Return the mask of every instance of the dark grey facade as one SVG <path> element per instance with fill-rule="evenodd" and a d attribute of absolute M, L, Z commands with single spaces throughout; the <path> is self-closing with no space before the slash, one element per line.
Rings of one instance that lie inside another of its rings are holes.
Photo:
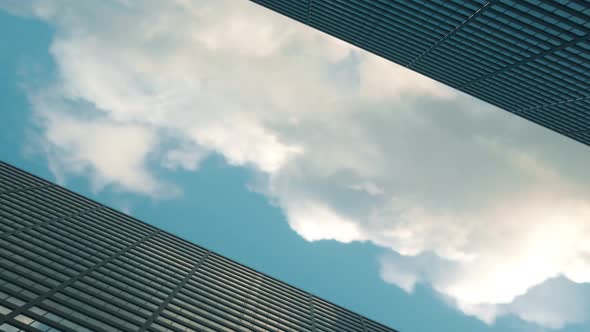
<path fill-rule="evenodd" d="M 102 332 L 125 331 L 328 331 L 390 332 L 394 330 L 246 267 L 191 243 L 4 163 L 0 162 L 0 331 Z"/>
<path fill-rule="evenodd" d="M 590 146 L 590 1 L 586 0 L 393 0 L 250 0 L 392 61 L 583 143 Z"/>

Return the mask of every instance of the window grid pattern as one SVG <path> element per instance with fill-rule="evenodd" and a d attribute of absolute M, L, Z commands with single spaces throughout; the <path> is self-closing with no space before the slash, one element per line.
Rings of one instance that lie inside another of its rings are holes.
<path fill-rule="evenodd" d="M 581 0 L 433 0 L 429 1 L 415 0 L 400 1 L 378 0 L 250 0 L 257 3 L 448 85 L 590 146 L 590 2 Z"/>
<path fill-rule="evenodd" d="M 389 328 L 181 239 L 4 163 L 0 161 L 0 331 L 50 332 L 221 331 L 255 331 L 396 332 Z"/>

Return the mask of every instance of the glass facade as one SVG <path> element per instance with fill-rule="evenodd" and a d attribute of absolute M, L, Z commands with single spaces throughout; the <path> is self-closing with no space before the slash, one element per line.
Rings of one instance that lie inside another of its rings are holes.
<path fill-rule="evenodd" d="M 590 146 L 590 1 L 584 0 L 387 0 L 250 0 L 448 85 Z"/>
<path fill-rule="evenodd" d="M 394 330 L 246 267 L 191 243 L 4 163 L 0 162 L 0 331 L 126 332 L 145 331 L 332 331 L 390 332 Z"/>

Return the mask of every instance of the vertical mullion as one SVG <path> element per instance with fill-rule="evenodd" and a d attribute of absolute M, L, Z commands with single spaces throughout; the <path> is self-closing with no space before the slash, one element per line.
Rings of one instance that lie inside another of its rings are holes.
<path fill-rule="evenodd" d="M 12 189 L 0 191 L 0 195 L 5 195 L 20 192 L 25 192 L 31 190 L 40 189 L 54 186 L 51 184 L 44 184 L 42 185 L 32 186 L 28 187 Z"/>
<path fill-rule="evenodd" d="M 96 207 L 90 209 L 70 214 L 65 216 L 47 220 L 43 222 L 34 224 L 24 227 L 16 229 L 0 234 L 0 239 L 6 238 L 12 235 L 16 234 L 32 229 L 40 227 L 57 222 L 65 220 L 84 215 L 91 212 L 98 211 L 104 207 Z"/>
<path fill-rule="evenodd" d="M 359 314 L 357 314 L 357 316 L 359 320 L 360 321 L 364 332 L 368 332 L 365 322 L 364 317 Z"/>
<path fill-rule="evenodd" d="M 311 321 L 311 327 L 312 331 L 316 331 L 316 325 L 314 309 L 313 302 L 313 296 L 310 294 L 308 294 L 310 315 Z"/>
<path fill-rule="evenodd" d="M 19 307 L 8 314 L 0 318 L 0 325 L 33 307 L 50 297 L 71 285 L 86 276 L 118 258 L 120 256 L 148 240 L 159 232 L 159 230 L 155 230 L 132 244 L 119 251 L 114 253 L 99 263 L 89 268 L 77 275 L 60 284 L 47 292 L 39 296 L 35 299 Z"/>
<path fill-rule="evenodd" d="M 207 259 L 209 257 L 210 251 L 207 251 L 180 282 L 173 291 L 164 301 L 154 312 L 146 322 L 139 328 L 139 332 L 147 331 L 150 326 L 165 309 L 168 305 L 176 296 L 179 292 Z"/>
<path fill-rule="evenodd" d="M 0 323 L 0 329 L 2 329 L 4 324 L 8 324 L 19 329 L 23 331 L 30 332 L 40 332 L 40 330 L 23 323 L 15 319 L 11 319 L 3 323 Z"/>
<path fill-rule="evenodd" d="M 411 68 L 415 63 L 419 61 L 434 50 L 438 46 L 443 43 L 461 29 L 480 15 L 487 10 L 492 7 L 492 5 L 498 0 L 489 1 L 480 8 L 473 13 L 462 22 L 451 30 L 439 40 L 425 51 L 405 66 Z"/>

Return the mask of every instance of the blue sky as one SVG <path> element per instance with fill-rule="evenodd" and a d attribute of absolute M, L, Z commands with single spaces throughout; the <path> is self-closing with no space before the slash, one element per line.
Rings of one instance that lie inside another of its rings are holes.
<path fill-rule="evenodd" d="M 588 331 L 590 327 L 590 246 L 590 185 L 584 166 L 590 162 L 590 150 L 578 144 L 247 2 L 172 1 L 168 4 L 147 1 L 135 6 L 122 1 L 90 1 L 73 5 L 63 1 L 0 2 L 0 40 L 7 44 L 0 56 L 0 158 L 137 217 L 320 296 L 403 331 Z"/>

